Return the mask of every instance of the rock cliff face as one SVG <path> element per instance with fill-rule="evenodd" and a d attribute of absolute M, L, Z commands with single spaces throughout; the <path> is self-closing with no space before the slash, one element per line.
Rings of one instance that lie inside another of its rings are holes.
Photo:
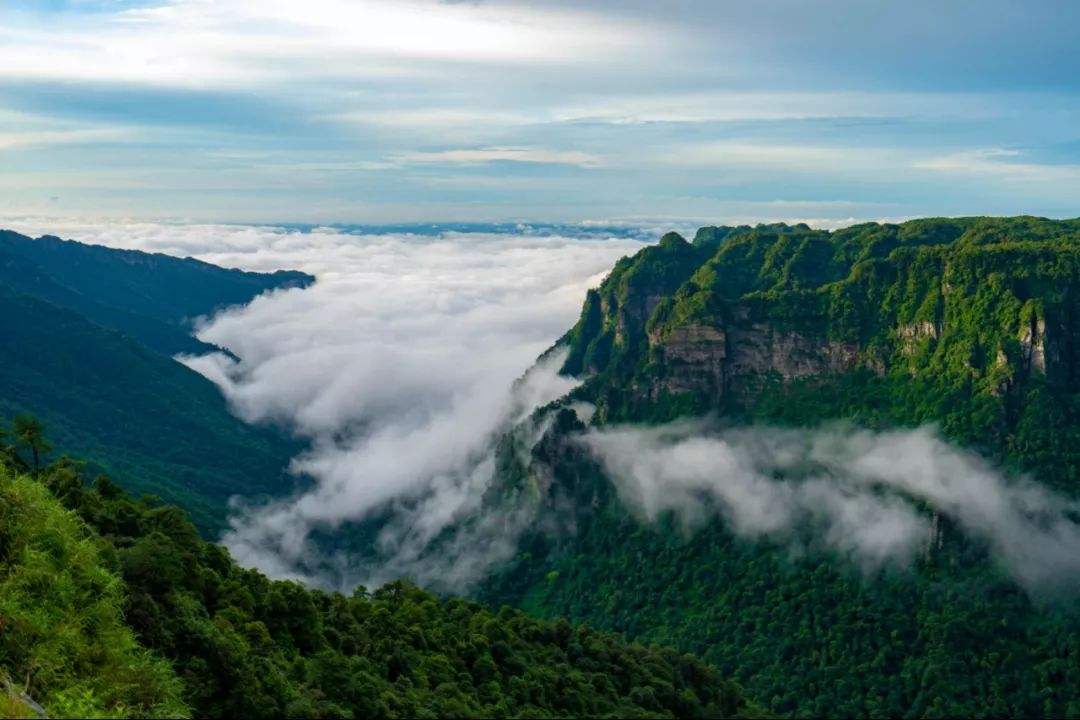
<path fill-rule="evenodd" d="M 1000 427 L 1019 421 L 1028 391 L 1043 384 L 1074 392 L 1080 380 L 1080 221 L 1052 221 L 1033 218 L 916 220 L 899 225 L 868 224 L 833 232 L 783 225 L 734 228 L 703 228 L 692 243 L 671 232 L 661 242 L 619 262 L 601 286 L 589 293 L 580 321 L 559 343 L 569 350 L 564 372 L 586 380 L 578 395 L 599 405 L 597 421 L 632 420 L 704 410 L 752 406 L 765 390 L 774 393 L 858 374 L 891 383 L 936 387 L 995 406 Z M 666 407 L 658 414 L 643 408 Z"/>
<path fill-rule="evenodd" d="M 847 371 L 857 367 L 859 347 L 854 343 L 831 340 L 778 327 L 765 322 L 754 322 L 745 317 L 745 313 L 738 313 L 741 317 L 729 324 L 692 323 L 675 328 L 664 337 L 655 330 L 649 334 L 649 348 L 665 369 L 655 377 L 651 386 L 651 395 L 691 393 L 711 395 L 714 401 L 721 401 L 726 394 L 746 398 L 758 380 L 773 378 L 786 381 Z"/>

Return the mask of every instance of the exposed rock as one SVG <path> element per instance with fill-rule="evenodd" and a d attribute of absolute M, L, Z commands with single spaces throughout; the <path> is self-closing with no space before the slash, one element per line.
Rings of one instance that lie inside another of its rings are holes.
<path fill-rule="evenodd" d="M 928 559 L 943 548 L 945 532 L 945 524 L 940 513 L 936 510 L 931 512 L 931 524 L 924 544 L 922 553 L 924 560 Z"/>
<path fill-rule="evenodd" d="M 858 345 L 808 335 L 762 322 L 744 320 L 727 326 L 693 323 L 670 330 L 664 338 L 654 332 L 650 337 L 650 344 L 660 352 L 665 362 L 666 371 L 653 391 L 661 389 L 671 393 L 695 391 L 716 395 L 734 392 L 738 394 L 763 376 L 779 377 L 784 382 L 806 377 L 832 374 L 852 369 L 858 364 Z"/>
<path fill-rule="evenodd" d="M 633 329 L 642 328 L 665 296 L 658 291 L 651 291 L 639 296 L 634 296 L 619 306 L 616 315 L 615 342 L 621 345 L 628 343 Z M 611 308 L 605 300 L 601 307 L 604 314 L 608 314 Z"/>
<path fill-rule="evenodd" d="M 897 328 L 896 335 L 900 343 L 901 352 L 906 355 L 913 354 L 918 343 L 924 339 L 929 338 L 936 340 L 941 336 L 941 329 L 936 324 L 929 321 L 922 321 L 902 325 Z"/>
<path fill-rule="evenodd" d="M 807 335 L 789 330 L 782 330 L 766 323 L 755 323 L 746 328 L 734 327 L 729 331 L 729 365 L 732 376 L 776 373 L 785 381 L 811 376 L 831 374 L 854 368 L 857 364 L 858 346 L 853 343 L 845 343 Z"/>
<path fill-rule="evenodd" d="M 0 678 L 0 684 L 8 695 L 22 705 L 27 710 L 25 717 L 47 718 L 48 716 L 44 708 L 39 704 L 26 692 L 11 682 L 7 677 Z"/>
<path fill-rule="evenodd" d="M 650 344 L 660 349 L 670 370 L 654 387 L 653 392 L 660 390 L 673 394 L 695 391 L 703 391 L 712 394 L 723 393 L 728 363 L 728 339 L 725 330 L 721 327 L 695 323 L 674 329 L 663 340 L 656 334 L 650 335 Z"/>
<path fill-rule="evenodd" d="M 1030 322 L 1021 329 L 1019 339 L 1022 351 L 1022 361 L 1025 369 L 1028 373 L 1046 375 L 1046 324 L 1043 318 L 1037 315 L 1033 315 Z"/>

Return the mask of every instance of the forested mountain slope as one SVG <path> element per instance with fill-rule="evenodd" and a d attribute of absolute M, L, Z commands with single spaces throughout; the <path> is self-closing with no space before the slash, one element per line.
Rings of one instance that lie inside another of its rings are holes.
<path fill-rule="evenodd" d="M 588 378 L 577 396 L 597 402 L 599 422 L 657 420 L 714 410 L 731 417 L 805 423 L 838 416 L 876 425 L 936 422 L 949 437 L 1038 472 L 1044 480 L 1071 487 L 1080 476 L 1080 222 L 1020 217 L 915 220 L 898 225 L 863 224 L 832 232 L 782 225 L 747 228 L 701 228 L 692 244 L 671 232 L 657 245 L 619 262 L 600 288 L 589 293 L 580 320 L 561 342 L 570 350 L 563 372 Z"/>
<path fill-rule="evenodd" d="M 229 496 L 284 492 L 292 487 L 284 469 L 300 445 L 269 429 L 249 426 L 232 415 L 215 385 L 171 358 L 175 352 L 204 352 L 216 349 L 191 337 L 189 319 L 232 304 L 247 302 L 262 290 L 305 284 L 312 279 L 301 273 L 257 274 L 219 268 L 202 262 L 80 244 L 48 237 L 37 240 L 0 230 L 0 417 L 9 419 L 21 413 L 32 413 L 46 420 L 57 451 L 82 456 L 135 492 L 155 494 L 189 509 L 202 530 L 213 535 L 223 526 Z"/>
<path fill-rule="evenodd" d="M 63 240 L 49 235 L 34 239 L 9 231 L 0 230 L 0 277 L 9 287 L 75 311 L 102 325 L 121 330 L 148 346 L 166 354 L 207 351 L 208 347 L 190 337 L 191 321 L 232 305 L 245 304 L 264 291 L 280 288 L 303 287 L 313 282 L 313 277 L 297 271 L 280 271 L 270 274 L 223 268 L 191 258 L 178 258 L 156 253 L 116 249 Z"/>
<path fill-rule="evenodd" d="M 517 558 L 487 581 L 480 595 L 543 615 L 560 615 L 693 651 L 739 679 L 750 694 L 775 713 L 826 716 L 1080 716 L 1080 620 L 1075 589 L 1051 597 L 1021 586 L 984 541 L 972 537 L 945 511 L 921 506 L 934 535 L 907 565 L 867 571 L 834 546 L 738 535 L 737 525 L 707 511 L 690 527 L 673 512 L 649 523 L 623 499 L 605 468 L 579 441 L 589 431 L 570 401 L 589 401 L 597 408 L 588 425 L 597 430 L 619 423 L 648 424 L 711 413 L 720 425 L 814 427 L 838 417 L 877 430 L 934 423 L 945 437 L 1074 498 L 1080 490 L 1080 222 L 1034 218 L 925 219 L 897 225 L 862 225 L 834 232 L 785 225 L 702 229 L 691 244 L 675 234 L 619 263 L 598 290 L 589 292 L 579 323 L 556 346 L 569 351 L 564 369 L 585 382 L 553 411 L 556 419 L 518 471 L 504 474 L 488 501 L 531 498 L 540 513 Z M 502 457 L 520 458 L 521 445 L 508 435 Z"/>
<path fill-rule="evenodd" d="M 0 717 L 24 716 L 36 702 L 52 717 L 124 716 L 267 717 L 730 717 L 755 715 L 736 687 L 696 659 L 669 650 L 628 644 L 614 636 L 565 623 L 539 621 L 507 607 L 497 613 L 463 600 L 436 597 L 402 582 L 369 592 L 360 587 L 350 597 L 305 588 L 298 583 L 275 581 L 235 565 L 223 548 L 201 540 L 180 509 L 133 500 L 105 477 L 88 488 L 77 464 L 64 461 L 31 475 L 27 447 L 9 444 L 0 454 L 0 617 Z"/>

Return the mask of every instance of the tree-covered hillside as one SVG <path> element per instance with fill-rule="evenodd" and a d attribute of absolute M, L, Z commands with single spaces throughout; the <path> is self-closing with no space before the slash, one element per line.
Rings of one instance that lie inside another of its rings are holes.
<path fill-rule="evenodd" d="M 0 332 L 6 340 L 0 346 L 0 417 L 12 418 L 23 413 L 33 413 L 45 421 L 57 450 L 79 454 L 135 492 L 153 494 L 188 508 L 203 529 L 212 532 L 223 525 L 229 497 L 234 494 L 255 495 L 287 491 L 292 485 L 285 472 L 290 456 L 298 447 L 270 430 L 247 425 L 231 414 L 219 390 L 202 376 L 179 363 L 144 346 L 120 332 L 97 325 L 75 313 L 34 298 L 0 289 Z"/>
<path fill-rule="evenodd" d="M 370 592 L 360 587 L 349 596 L 309 589 L 295 582 L 271 581 L 256 571 L 238 568 L 221 547 L 203 541 L 180 509 L 132 499 L 104 476 L 89 488 L 78 465 L 66 459 L 37 472 L 30 471 L 33 440 L 17 430 L 0 456 L 0 717 L 32 715 L 35 703 L 52 717 L 124 716 L 271 717 L 726 717 L 754 715 L 737 688 L 696 659 L 670 650 L 628 644 L 615 636 L 566 623 L 539 621 L 507 607 L 496 613 L 472 602 L 434 596 L 406 583 L 394 583 Z"/>
<path fill-rule="evenodd" d="M 832 232 L 787 225 L 701 229 L 691 244 L 672 232 L 655 245 L 619 262 L 598 290 L 590 291 L 578 324 L 559 342 L 570 350 L 563 372 L 587 378 L 576 396 L 598 404 L 597 422 L 661 420 L 714 410 L 730 417 L 807 424 L 838 416 L 873 425 L 939 423 L 947 437 L 1040 474 L 1042 479 L 1067 488 L 1076 484 L 1080 465 L 1080 220 L 1060 221 L 1020 217 L 916 220 L 897 225 L 863 224 Z"/>
<path fill-rule="evenodd" d="M 191 321 L 229 306 L 245 304 L 262 292 L 279 288 L 304 287 L 314 282 L 314 278 L 304 273 L 284 270 L 269 274 L 223 268 L 191 258 L 178 258 L 160 254 L 90 245 L 48 236 L 35 239 L 9 231 L 0 230 L 0 277 L 8 287 L 80 313 L 96 323 L 123 331 L 149 347 L 165 354 L 205 352 L 209 347 L 191 337 Z"/>
<path fill-rule="evenodd" d="M 691 244 L 674 234 L 618 264 L 598 290 L 590 292 L 577 325 L 559 343 L 569 351 L 564 370 L 585 380 L 569 399 L 596 403 L 591 425 L 663 422 L 679 416 L 713 413 L 720 423 L 814 426 L 839 417 L 876 429 L 936 423 L 946 437 L 1074 496 L 1080 491 L 1080 221 L 968 218 L 862 225 L 834 232 L 784 225 L 702 229 Z M 674 514 L 648 524 L 621 499 L 604 469 L 574 438 L 586 430 L 573 412 L 562 410 L 527 462 L 545 469 L 508 474 L 514 496 L 539 497 L 567 533 L 527 532 L 518 557 L 488 581 L 480 594 L 493 602 L 511 602 L 541 616 L 558 615 L 693 651 L 733 675 L 770 711 L 805 716 L 1080 716 L 1080 607 L 1072 595 L 1044 597 L 1024 591 L 977 540 L 967 536 L 944 512 L 932 518 L 941 533 L 909 566 L 866 573 L 846 556 L 828 548 L 742 538 L 716 516 L 690 533 Z"/>
<path fill-rule="evenodd" d="M 250 427 L 231 414 L 220 392 L 211 382 L 172 359 L 172 353 L 216 350 L 192 337 L 188 320 L 226 306 L 246 302 L 263 290 L 306 284 L 313 279 L 301 273 L 257 274 L 219 268 L 194 260 L 90 246 L 46 237 L 37 240 L 0 230 L 0 335 L 0 418 L 10 419 L 21 413 L 34 413 L 47 423 L 57 451 L 78 454 L 135 492 L 155 494 L 189 509 L 202 531 L 212 535 L 223 527 L 228 498 L 235 494 L 256 495 L 289 491 L 293 484 L 284 471 L 300 445 L 270 429 Z"/>

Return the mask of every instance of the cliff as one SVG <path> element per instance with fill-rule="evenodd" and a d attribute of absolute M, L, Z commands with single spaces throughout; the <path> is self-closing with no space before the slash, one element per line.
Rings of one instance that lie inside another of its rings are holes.
<path fill-rule="evenodd" d="M 558 343 L 569 350 L 563 372 L 586 379 L 574 397 L 597 403 L 596 422 L 656 420 L 709 411 L 758 419 L 803 421 L 843 415 L 877 424 L 939 422 L 947 434 L 1006 456 L 1048 452 L 1044 420 L 1058 416 L 1058 432 L 1076 428 L 1080 365 L 1080 222 L 1019 218 L 924 219 L 898 224 L 864 224 L 832 232 L 782 224 L 732 228 L 701 228 L 692 243 L 673 233 L 617 265 L 598 289 L 589 292 L 578 324 Z"/>
<path fill-rule="evenodd" d="M 616 265 L 600 287 L 589 293 L 579 321 L 557 345 L 568 353 L 563 371 L 584 381 L 550 416 L 554 420 L 516 473 L 498 473 L 538 516 L 518 543 L 519 553 L 486 580 L 480 596 L 492 604 L 510 603 L 540 615 L 569 617 L 647 642 L 671 643 L 723 667 L 777 716 L 968 716 L 986 711 L 1005 716 L 1080 716 L 1077 676 L 1080 636 L 1073 595 L 1029 598 L 983 539 L 952 510 L 920 500 L 911 504 L 929 526 L 909 564 L 900 569 L 855 567 L 846 551 L 820 544 L 829 530 L 812 517 L 774 540 L 739 532 L 746 506 L 735 503 L 743 467 L 715 449 L 689 443 L 648 446 L 657 437 L 639 425 L 705 413 L 719 417 L 704 430 L 745 423 L 810 427 L 838 418 L 872 428 L 934 424 L 950 439 L 1007 465 L 1005 476 L 1019 468 L 1075 499 L 1080 478 L 1080 381 L 1078 307 L 1080 222 L 1027 218 L 924 219 L 896 225 L 867 224 L 832 232 L 787 225 L 701 229 L 691 243 L 674 234 Z M 586 424 L 635 423 L 602 462 L 579 441 Z M 642 518 L 638 479 L 673 500 L 650 521 Z M 642 462 L 628 462 L 620 479 L 607 461 L 616 453 L 633 461 L 640 441 Z M 755 486 L 747 492 L 771 507 L 786 501 Z M 799 477 L 771 476 L 777 487 L 791 488 Z M 577 401 L 593 402 L 595 413 L 573 413 Z M 847 492 L 847 483 L 826 473 L 821 478 Z M 873 490 L 900 502 L 900 494 L 882 485 Z M 875 538 L 890 531 L 869 519 Z M 1031 508 L 1031 527 L 1047 521 Z M 960 469 L 943 481 L 964 483 Z M 1023 530 L 1005 542 L 1024 544 Z"/>

